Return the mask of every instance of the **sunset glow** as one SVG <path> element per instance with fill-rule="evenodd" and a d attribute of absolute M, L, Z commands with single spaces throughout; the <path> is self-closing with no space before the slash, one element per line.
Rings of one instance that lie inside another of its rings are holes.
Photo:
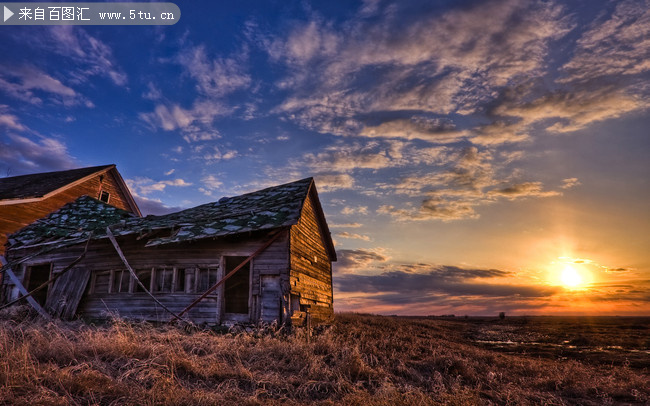
<path fill-rule="evenodd" d="M 561 276 L 561 280 L 564 285 L 569 288 L 574 288 L 579 287 L 583 283 L 583 279 L 580 274 L 576 270 L 576 269 L 568 265 L 567 265 L 562 272 Z"/>
<path fill-rule="evenodd" d="M 565 2 L 554 0 L 477 0 L 217 2 L 177 0 L 183 17 L 172 26 L 0 26 L 0 176 L 115 163 L 145 215 L 166 213 L 313 176 L 338 255 L 333 267 L 334 310 L 400 314 L 541 315 L 545 314 L 650 315 L 650 186 L 650 136 L 650 8 L 647 0 Z"/>

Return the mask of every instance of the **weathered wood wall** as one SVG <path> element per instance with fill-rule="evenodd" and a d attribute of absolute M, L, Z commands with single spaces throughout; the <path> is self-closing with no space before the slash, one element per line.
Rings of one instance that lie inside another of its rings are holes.
<path fill-rule="evenodd" d="M 99 194 L 101 190 L 109 192 L 110 196 L 109 204 L 124 210 L 131 211 L 125 195 L 119 187 L 112 170 L 103 174 L 103 179 L 99 180 L 101 175 L 97 175 L 81 183 L 43 200 L 35 202 L 4 205 L 0 205 L 0 256 L 4 253 L 8 235 L 57 210 L 66 204 L 71 202 L 84 195 L 87 195 L 94 198 L 99 198 Z"/>
<path fill-rule="evenodd" d="M 315 322 L 328 322 L 333 315 L 333 300 L 331 263 L 323 239 L 323 230 L 320 229 L 313 201 L 313 195 L 310 193 L 305 202 L 299 223 L 291 228 L 290 250 L 291 256 L 290 287 L 290 293 L 293 297 L 297 296 L 299 300 L 291 300 L 292 306 L 292 319 L 295 324 L 301 324 L 304 320 L 306 306 L 310 307 L 312 318 Z"/>
<path fill-rule="evenodd" d="M 131 267 L 137 270 L 156 268 L 191 268 L 196 267 L 219 268 L 217 279 L 221 279 L 223 275 L 222 256 L 242 256 L 247 257 L 257 250 L 269 237 L 265 234 L 253 236 L 246 236 L 145 248 L 145 240 L 139 240 L 134 236 L 118 237 L 118 242 Z M 132 288 L 130 292 L 107 293 L 105 288 L 104 293 L 90 292 L 91 283 L 86 289 L 77 309 L 77 315 L 89 318 L 102 318 L 113 312 L 121 316 L 153 321 L 165 321 L 171 317 L 145 293 Z M 264 294 L 264 299 L 275 303 L 281 300 L 275 286 L 270 286 L 267 292 L 262 292 L 262 282 L 261 275 L 287 275 L 289 266 L 288 233 L 284 230 L 282 235 L 263 252 L 251 261 L 250 302 L 250 313 L 244 317 L 247 321 L 256 321 L 262 317 L 268 322 L 278 318 L 266 311 L 262 312 L 262 302 L 259 298 Z M 96 275 L 100 272 L 126 269 L 108 239 L 92 241 L 85 258 L 75 268 L 89 270 Z M 201 302 L 188 313 L 188 317 L 196 323 L 217 323 L 228 321 L 223 312 L 223 287 Z M 83 250 L 83 243 L 34 258 L 23 265 L 23 272 L 30 264 L 53 262 L 53 273 L 57 273 L 79 256 Z M 178 292 L 154 292 L 157 298 L 166 306 L 176 313 L 181 311 L 203 292 L 186 293 Z M 32 253 L 34 249 L 9 251 L 12 260 Z M 108 279 L 103 277 L 99 283 L 108 283 Z M 241 321 L 241 315 L 232 317 Z M 20 278 L 25 275 L 21 271 Z"/>

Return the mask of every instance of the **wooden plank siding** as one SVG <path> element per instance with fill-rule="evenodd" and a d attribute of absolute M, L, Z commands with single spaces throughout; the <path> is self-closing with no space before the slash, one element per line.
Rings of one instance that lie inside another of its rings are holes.
<path fill-rule="evenodd" d="M 302 312 L 308 306 L 315 322 L 327 322 L 333 315 L 332 269 L 330 260 L 325 246 L 323 234 L 316 213 L 313 201 L 313 195 L 309 193 L 303 207 L 300 219 L 297 225 L 291 227 L 290 251 L 291 265 L 289 283 L 291 295 L 299 297 L 300 308 L 292 308 L 292 312 Z M 299 322 L 299 317 L 292 317 L 293 322 Z M 295 306 L 293 299 L 291 306 Z"/>
<path fill-rule="evenodd" d="M 7 235 L 19 230 L 35 221 L 44 217 L 82 196 L 87 195 L 94 198 L 99 198 L 99 194 L 103 190 L 110 193 L 109 204 L 127 211 L 131 211 L 127 198 L 119 186 L 112 169 L 102 174 L 98 174 L 87 180 L 40 201 L 0 205 L 0 255 L 4 254 Z"/>
<path fill-rule="evenodd" d="M 85 258 L 74 267 L 88 270 L 91 274 L 91 279 L 77 308 L 77 315 L 86 318 L 104 318 L 111 314 L 151 321 L 167 321 L 171 316 L 159 306 L 144 292 L 138 292 L 132 285 L 127 292 L 109 292 L 110 275 L 125 268 L 109 239 L 92 240 Z M 136 236 L 116 237 L 129 263 L 136 271 L 153 269 L 194 268 L 218 268 L 217 280 L 223 277 L 222 256 L 249 256 L 269 239 L 267 234 L 253 236 L 245 235 L 234 237 L 152 247 L 145 247 L 146 239 L 138 240 Z M 257 321 L 262 316 L 260 275 L 287 275 L 289 265 L 288 232 L 282 230 L 283 234 L 265 250 L 251 261 L 250 302 L 251 306 L 247 321 Z M 220 323 L 228 320 L 223 318 L 223 289 L 219 289 L 188 312 L 188 318 L 197 323 Z M 78 257 L 83 251 L 85 245 L 81 244 L 42 255 L 24 264 L 19 277 L 24 277 L 24 270 L 33 263 L 53 263 L 53 273 L 58 272 Z M 203 292 L 161 292 L 153 290 L 153 294 L 172 311 L 180 312 Z M 39 248 L 16 249 L 10 252 L 16 259 L 30 254 Z M 242 316 L 232 316 L 238 319 Z"/>

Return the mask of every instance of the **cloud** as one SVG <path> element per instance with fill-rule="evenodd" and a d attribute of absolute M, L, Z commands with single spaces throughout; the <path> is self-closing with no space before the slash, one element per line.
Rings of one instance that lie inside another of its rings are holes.
<path fill-rule="evenodd" d="M 213 140 L 221 137 L 219 131 L 213 127 L 213 122 L 219 117 L 226 116 L 232 112 L 232 107 L 227 106 L 220 102 L 211 100 L 197 100 L 188 110 L 176 103 L 169 103 L 167 102 L 156 105 L 153 112 L 145 113 L 139 113 L 139 118 L 151 126 L 152 130 L 159 128 L 165 131 L 171 131 L 180 130 L 184 140 L 188 143 L 194 143 Z"/>
<path fill-rule="evenodd" d="M 529 139 L 529 137 L 526 126 L 521 123 L 508 123 L 498 120 L 489 124 L 477 127 L 471 130 L 472 135 L 470 139 L 474 143 L 480 145 L 492 145 L 506 143 L 512 143 L 521 142 Z"/>
<path fill-rule="evenodd" d="M 562 17 L 562 9 L 551 2 L 531 1 L 496 0 L 442 10 L 431 4 L 394 4 L 387 6 L 374 19 L 352 18 L 339 26 L 315 16 L 311 21 L 295 26 L 287 37 L 265 42 L 272 60 L 286 65 L 290 74 L 277 85 L 290 91 L 289 97 L 274 110 L 307 128 L 337 134 L 382 136 L 400 131 L 399 127 L 407 126 L 406 136 L 432 138 L 430 128 L 423 131 L 411 123 L 381 123 L 365 130 L 359 121 L 363 116 L 384 111 L 418 111 L 423 113 L 446 114 L 456 112 L 468 114 L 493 97 L 495 89 L 525 77 L 541 73 L 545 67 L 550 42 L 564 36 L 571 29 L 568 20 Z M 464 133 L 447 134 L 451 140 Z"/>
<path fill-rule="evenodd" d="M 359 206 L 355 207 L 347 206 L 341 210 L 341 214 L 348 215 L 354 215 L 358 214 L 363 215 L 367 215 L 368 213 L 368 207 L 366 206 Z"/>
<path fill-rule="evenodd" d="M 24 131 L 27 129 L 24 125 L 20 123 L 20 121 L 18 117 L 14 115 L 9 113 L 9 106 L 5 105 L 0 105 L 0 127 L 5 127 L 6 129 L 18 131 Z"/>
<path fill-rule="evenodd" d="M 581 184 L 581 183 L 578 179 L 578 178 L 573 177 L 571 178 L 567 178 L 562 180 L 562 183 L 561 188 L 564 189 L 570 189 L 575 187 Z"/>
<path fill-rule="evenodd" d="M 201 180 L 204 186 L 198 189 L 199 191 L 207 196 L 212 196 L 214 191 L 220 189 L 223 184 L 223 182 L 213 175 L 206 175 Z"/>
<path fill-rule="evenodd" d="M 419 208 L 397 208 L 392 205 L 383 205 L 378 208 L 377 213 L 390 215 L 399 221 L 411 221 L 440 220 L 447 221 L 465 219 L 475 219 L 479 217 L 474 208 L 475 203 L 462 202 L 456 201 L 447 201 L 437 198 L 425 199 Z"/>
<path fill-rule="evenodd" d="M 339 232 L 335 234 L 338 237 L 346 239 L 353 239 L 365 241 L 371 241 L 371 238 L 368 236 L 355 233 L 343 232 Z"/>
<path fill-rule="evenodd" d="M 25 136 L 13 134 L 4 134 L 0 136 L 0 162 L 10 171 L 12 176 L 29 173 L 69 169 L 75 167 L 76 161 L 69 153 L 65 144 L 58 139 L 40 136 L 34 139 Z"/>
<path fill-rule="evenodd" d="M 344 144 L 342 143 L 325 148 L 325 150 L 316 154 L 312 153 L 305 154 L 303 158 L 305 165 L 315 170 L 322 172 L 343 172 L 355 169 L 379 169 L 391 166 L 391 158 L 388 154 L 387 150 L 382 148 L 379 143 L 370 142 L 365 144 L 357 143 Z"/>
<path fill-rule="evenodd" d="M 133 179 L 127 179 L 126 182 L 130 190 L 137 196 L 147 195 L 156 192 L 163 192 L 168 186 L 177 187 L 187 187 L 193 185 L 191 183 L 179 178 L 171 180 L 155 181 L 152 179 L 145 177 L 137 177 Z"/>
<path fill-rule="evenodd" d="M 134 195 L 134 198 L 143 215 L 162 215 L 176 212 L 182 210 L 182 207 L 171 207 L 166 205 L 157 199 L 150 199 L 145 197 Z"/>
<path fill-rule="evenodd" d="M 457 130 L 451 121 L 434 118 L 434 119 L 416 116 L 409 119 L 401 119 L 385 122 L 377 126 L 363 128 L 359 135 L 367 137 L 378 137 L 412 139 L 420 139 L 435 142 L 454 142 L 466 136 L 467 132 Z"/>
<path fill-rule="evenodd" d="M 32 66 L 26 65 L 18 67 L 3 66 L 0 70 L 0 91 L 4 92 L 15 98 L 28 103 L 38 105 L 43 104 L 43 97 L 46 96 L 50 101 L 68 106 L 78 104 L 86 100 L 71 88 L 65 85 L 59 80 L 51 76 Z"/>
<path fill-rule="evenodd" d="M 160 89 L 153 83 L 148 81 L 147 86 L 147 91 L 145 91 L 142 95 L 143 98 L 150 100 L 157 101 L 161 99 L 162 99 L 162 93 Z"/>
<path fill-rule="evenodd" d="M 318 186 L 319 191 L 324 192 L 328 192 L 341 189 L 348 189 L 353 188 L 355 183 L 353 177 L 347 174 L 320 174 L 316 176 L 315 180 Z"/>
<path fill-rule="evenodd" d="M 503 188 L 490 190 L 487 194 L 501 196 L 511 200 L 523 197 L 546 197 L 559 195 L 562 193 L 555 191 L 543 191 L 543 187 L 541 182 L 526 182 L 522 183 L 514 184 Z"/>
<path fill-rule="evenodd" d="M 422 198 L 418 206 L 408 203 L 400 207 L 393 204 L 386 204 L 379 207 L 376 213 L 389 215 L 399 221 L 417 221 L 438 220 L 447 221 L 479 218 L 477 207 L 492 204 L 502 198 L 510 200 L 533 197 L 540 198 L 561 195 L 559 191 L 545 190 L 541 182 L 533 181 L 517 182 L 510 176 L 499 176 L 496 160 L 501 160 L 500 156 L 496 156 L 488 150 L 481 151 L 476 147 L 465 147 L 457 150 L 445 149 L 444 158 L 438 167 L 427 168 L 426 173 L 418 173 L 403 178 L 397 182 L 384 184 L 383 188 L 397 194 Z"/>
<path fill-rule="evenodd" d="M 350 249 L 342 249 L 337 251 L 338 260 L 333 265 L 335 272 L 340 273 L 352 273 L 371 269 L 376 267 L 378 263 L 386 263 L 390 258 L 381 249 L 369 250 L 358 249 L 354 250 Z"/>
<path fill-rule="evenodd" d="M 228 150 L 222 151 L 218 146 L 212 146 L 208 147 L 204 145 L 194 148 L 193 151 L 197 153 L 199 157 L 207 162 L 216 161 L 229 160 L 234 158 L 238 156 L 238 152 L 234 150 Z"/>
<path fill-rule="evenodd" d="M 616 118 L 648 106 L 647 102 L 642 101 L 640 97 L 627 93 L 623 90 L 612 87 L 603 87 L 596 89 L 559 90 L 536 99 L 530 102 L 507 102 L 494 109 L 493 113 L 497 115 L 520 117 L 526 125 L 549 119 L 560 119 L 556 123 L 546 128 L 552 132 L 569 132 L 582 129 L 595 122 Z"/>
<path fill-rule="evenodd" d="M 608 19 L 594 23 L 591 28 L 583 33 L 579 39 L 572 59 L 564 65 L 563 70 L 568 74 L 562 82 L 579 81 L 590 81 L 610 76 L 629 75 L 635 75 L 650 71 L 650 9 L 647 1 L 641 0 L 617 2 L 615 10 Z"/>
<path fill-rule="evenodd" d="M 340 224 L 333 223 L 329 224 L 329 226 L 330 229 L 335 228 L 359 228 L 363 226 L 361 223 L 344 223 Z"/>
<path fill-rule="evenodd" d="M 241 55 L 233 58 L 218 58 L 211 60 L 208 59 L 204 46 L 199 46 L 186 49 L 178 55 L 177 61 L 197 83 L 196 88 L 202 95 L 219 98 L 238 90 L 247 88 L 251 83 L 251 79 L 249 75 L 242 73 L 245 69 L 244 63 L 245 55 Z"/>
<path fill-rule="evenodd" d="M 91 76 L 105 76 L 118 86 L 125 86 L 128 80 L 127 76 L 117 64 L 110 47 L 98 39 L 92 36 L 83 28 L 67 25 L 48 27 L 49 34 L 42 46 L 59 54 L 70 58 L 74 63 L 69 66 L 68 74 L 72 81 L 80 84 L 87 82 Z"/>

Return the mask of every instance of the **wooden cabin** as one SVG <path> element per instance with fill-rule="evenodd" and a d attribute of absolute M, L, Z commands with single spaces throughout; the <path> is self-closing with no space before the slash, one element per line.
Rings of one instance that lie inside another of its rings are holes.
<path fill-rule="evenodd" d="M 302 324 L 308 311 L 313 322 L 327 321 L 333 316 L 332 261 L 336 261 L 336 254 L 313 179 L 302 180 L 207 204 L 167 215 L 139 218 L 92 198 L 83 197 L 10 236 L 7 252 L 8 264 L 25 290 L 30 291 L 52 279 L 57 278 L 33 297 L 53 317 L 103 318 L 113 314 L 128 318 L 165 322 L 182 313 L 182 318 L 197 323 L 219 324 L 246 323 L 259 321 Z M 20 297 L 19 284 L 5 281 L 6 301 Z"/>
<path fill-rule="evenodd" d="M 105 165 L 70 170 L 0 178 L 0 255 L 3 255 L 5 244 L 7 240 L 6 236 L 59 209 L 64 205 L 71 202 L 83 195 L 94 197 L 106 203 L 140 216 L 140 211 L 128 188 L 114 165 Z"/>

